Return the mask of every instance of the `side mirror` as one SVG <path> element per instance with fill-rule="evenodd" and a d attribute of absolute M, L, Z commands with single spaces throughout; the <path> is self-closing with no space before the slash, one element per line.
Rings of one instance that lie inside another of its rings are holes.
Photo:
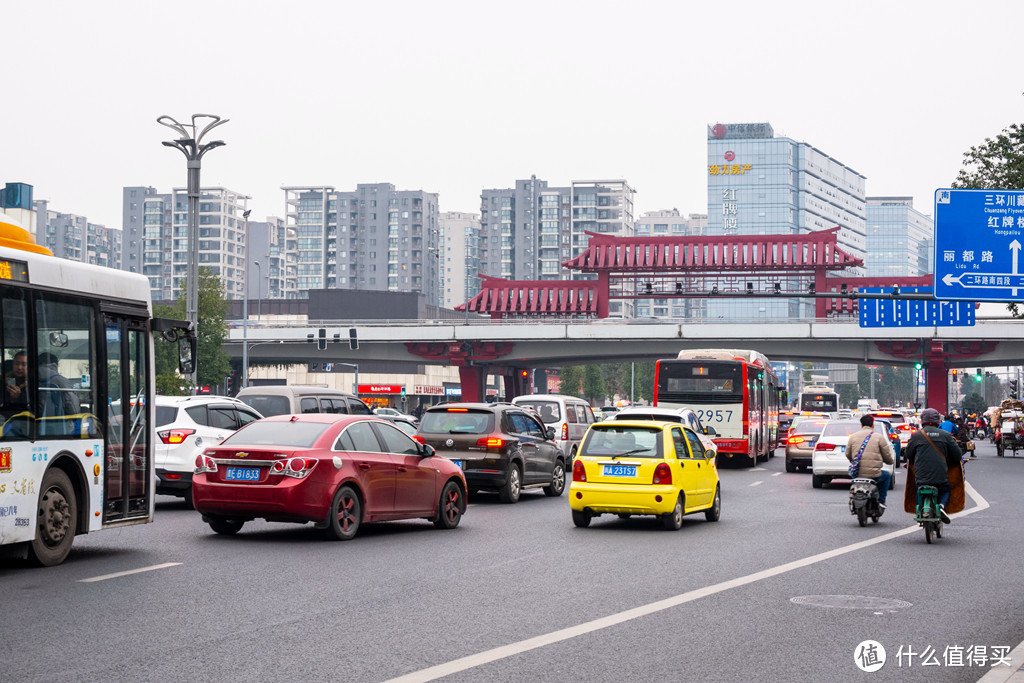
<path fill-rule="evenodd" d="M 717 433 L 713 426 L 706 426 L 704 432 L 705 430 L 705 435 L 710 436 L 717 436 Z"/>
<path fill-rule="evenodd" d="M 185 335 L 178 339 L 178 348 L 179 372 L 183 375 L 191 375 L 195 370 L 195 361 L 197 341 L 195 337 L 191 335 Z"/>
<path fill-rule="evenodd" d="M 67 335 L 62 332 L 51 332 L 49 335 L 49 342 L 51 346 L 59 348 L 64 348 L 68 346 L 69 340 Z"/>
<path fill-rule="evenodd" d="M 547 427 L 545 431 L 547 439 L 553 441 L 555 438 L 555 429 L 552 427 Z"/>
<path fill-rule="evenodd" d="M 426 444 L 421 444 L 421 448 L 422 456 L 426 458 L 435 456 L 436 450 L 432 445 Z"/>

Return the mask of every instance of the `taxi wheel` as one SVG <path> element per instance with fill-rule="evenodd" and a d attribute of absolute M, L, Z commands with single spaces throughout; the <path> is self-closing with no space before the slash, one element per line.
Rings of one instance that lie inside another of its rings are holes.
<path fill-rule="evenodd" d="M 506 479 L 505 485 L 499 489 L 499 496 L 502 503 L 515 503 L 519 501 L 521 490 L 521 476 L 517 465 L 511 464 Z"/>
<path fill-rule="evenodd" d="M 817 475 L 812 475 L 812 487 L 818 489 L 822 488 L 825 483 L 825 477 Z"/>
<path fill-rule="evenodd" d="M 342 486 L 338 490 L 332 503 L 328 525 L 325 531 L 327 537 L 333 540 L 350 540 L 357 534 L 361 521 L 361 503 L 355 491 L 350 486 Z"/>
<path fill-rule="evenodd" d="M 566 473 L 565 468 L 561 460 L 557 460 L 552 473 L 551 485 L 542 488 L 544 492 L 548 497 L 556 497 L 561 495 L 564 490 L 566 481 Z"/>
<path fill-rule="evenodd" d="M 581 528 L 585 528 L 589 526 L 592 516 L 588 513 L 584 511 L 572 510 L 572 518 L 574 525 Z"/>
<path fill-rule="evenodd" d="M 677 498 L 673 511 L 662 516 L 663 525 L 666 530 L 677 530 L 682 527 L 683 515 L 683 494 L 680 494 Z"/>
<path fill-rule="evenodd" d="M 720 486 L 716 486 L 715 494 L 712 506 L 705 511 L 705 517 L 707 521 L 712 522 L 720 521 L 721 503 Z"/>
<path fill-rule="evenodd" d="M 444 487 L 438 504 L 437 515 L 433 522 L 436 527 L 450 529 L 457 527 L 461 519 L 463 506 L 462 493 L 458 485 L 453 481 L 449 481 Z"/>
<path fill-rule="evenodd" d="M 786 472 L 789 473 L 795 473 L 797 470 L 797 466 L 792 463 L 787 461 L 786 464 Z"/>

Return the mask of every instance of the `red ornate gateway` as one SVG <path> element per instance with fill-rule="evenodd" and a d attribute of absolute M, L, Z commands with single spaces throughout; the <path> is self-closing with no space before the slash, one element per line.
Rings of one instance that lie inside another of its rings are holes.
<path fill-rule="evenodd" d="M 595 279 L 573 280 L 516 281 L 483 276 L 481 293 L 456 308 L 498 319 L 524 317 L 607 318 L 611 299 L 682 298 L 708 298 L 734 296 L 816 296 L 815 317 L 857 314 L 857 300 L 848 296 L 860 287 L 897 286 L 931 286 L 932 277 L 866 278 L 827 274 L 863 265 L 863 260 L 853 257 L 838 247 L 838 228 L 801 235 L 757 235 L 657 237 L 624 237 L 588 232 L 588 249 L 562 266 L 591 275 Z M 835 293 L 835 298 L 820 295 Z"/>

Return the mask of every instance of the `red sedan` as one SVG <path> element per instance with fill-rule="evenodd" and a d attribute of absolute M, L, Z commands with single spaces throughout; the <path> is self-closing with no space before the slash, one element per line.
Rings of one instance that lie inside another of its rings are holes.
<path fill-rule="evenodd" d="M 355 537 L 361 523 L 425 517 L 441 528 L 456 528 L 466 508 L 466 482 L 461 469 L 449 459 L 436 455 L 432 446 L 420 444 L 386 420 L 364 415 L 314 413 L 272 416 L 251 423 L 197 456 L 193 482 L 193 505 L 217 534 L 236 534 L 246 521 L 261 517 L 269 521 L 304 523 L 313 521 L 330 538 L 342 541 Z"/>

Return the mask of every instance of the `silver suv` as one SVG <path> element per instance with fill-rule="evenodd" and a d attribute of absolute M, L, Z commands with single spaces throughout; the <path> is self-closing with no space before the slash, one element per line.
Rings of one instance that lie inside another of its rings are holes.
<path fill-rule="evenodd" d="M 155 418 L 157 438 L 155 445 L 155 464 L 157 479 L 156 493 L 184 497 L 191 506 L 192 500 L 192 475 L 195 465 L 195 458 L 204 448 L 216 445 L 239 428 L 262 417 L 259 412 L 233 397 L 208 396 L 155 396 Z"/>

